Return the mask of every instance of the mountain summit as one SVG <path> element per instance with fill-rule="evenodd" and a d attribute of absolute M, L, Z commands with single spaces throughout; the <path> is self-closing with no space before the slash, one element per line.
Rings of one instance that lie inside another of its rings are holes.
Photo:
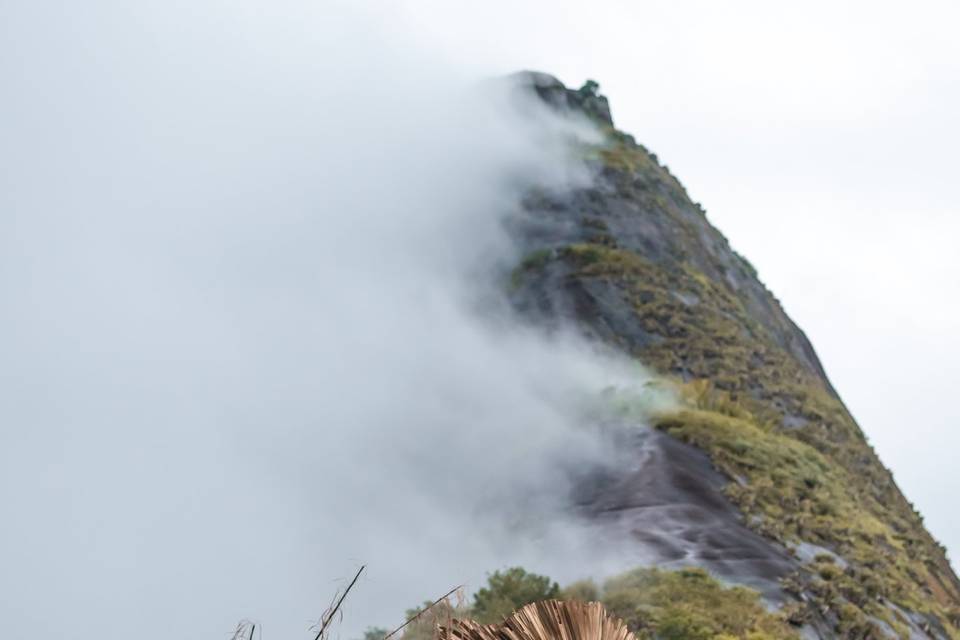
<path fill-rule="evenodd" d="M 680 408 L 656 417 L 655 430 L 631 444 L 645 461 L 641 469 L 587 481 L 578 499 L 585 511 L 612 531 L 626 532 L 666 564 L 700 565 L 725 580 L 756 587 L 810 638 L 960 637 L 960 584 L 941 545 L 925 530 L 921 516 L 905 498 L 833 388 L 809 340 L 784 311 L 747 260 L 738 255 L 657 156 L 614 127 L 609 105 L 594 81 L 572 90 L 547 73 L 521 72 L 511 79 L 554 109 L 587 119 L 600 129 L 605 140 L 586 154 L 597 179 L 562 196 L 541 191 L 531 192 L 511 230 L 526 254 L 511 276 L 510 300 L 530 320 L 549 326 L 575 324 L 585 335 L 630 355 L 679 387 Z"/>

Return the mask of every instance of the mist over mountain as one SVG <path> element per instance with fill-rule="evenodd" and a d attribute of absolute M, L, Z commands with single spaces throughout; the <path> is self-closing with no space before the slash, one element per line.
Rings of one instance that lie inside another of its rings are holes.
<path fill-rule="evenodd" d="M 103 2 L 49 16 L 36 7 L 20 7 L 13 23 L 44 36 L 12 41 L 33 58 L 31 73 L 15 73 L 4 115 L 18 123 L 5 146 L 0 286 L 4 292 L 2 502 L 0 610 L 13 637 L 59 634 L 65 627 L 96 630 L 97 637 L 217 637 L 243 618 L 256 618 L 271 637 L 298 636 L 319 616 L 336 584 L 364 562 L 370 569 L 349 603 L 344 634 L 399 621 L 406 607 L 457 584 L 478 585 L 489 569 L 521 563 L 570 581 L 590 573 L 593 564 L 578 560 L 586 525 L 567 514 L 574 475 L 610 459 L 599 403 L 605 388 L 641 388 L 650 375 L 626 358 L 598 353 L 573 332 L 548 336 L 516 320 L 500 288 L 521 251 L 503 226 L 531 185 L 558 194 L 590 183 L 590 173 L 571 147 L 601 140 L 588 120 L 559 116 L 535 97 L 490 79 L 461 77 L 404 43 L 385 45 L 346 9 L 321 34 L 299 29 L 296 13 L 264 22 L 241 13 L 225 26 L 214 7 L 166 8 Z M 274 58 L 266 60 L 257 46 L 268 39 Z"/>

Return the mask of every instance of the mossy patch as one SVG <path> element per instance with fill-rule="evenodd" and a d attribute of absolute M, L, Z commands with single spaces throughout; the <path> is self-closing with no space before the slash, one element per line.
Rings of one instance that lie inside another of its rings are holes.
<path fill-rule="evenodd" d="M 520 263 L 512 272 L 510 276 L 510 285 L 511 289 L 516 289 L 519 285 L 525 272 L 537 269 L 546 264 L 550 259 L 552 253 L 550 249 L 539 249 L 523 257 Z"/>
<path fill-rule="evenodd" d="M 675 571 L 668 571 L 655 568 L 639 568 L 605 581 L 601 589 L 589 581 L 575 583 L 562 592 L 561 597 L 583 600 L 583 594 L 599 599 L 613 615 L 623 619 L 639 639 L 706 640 L 733 638 L 756 640 L 798 638 L 783 613 L 767 611 L 756 591 L 737 586 L 726 587 L 703 570 L 694 568 Z"/>

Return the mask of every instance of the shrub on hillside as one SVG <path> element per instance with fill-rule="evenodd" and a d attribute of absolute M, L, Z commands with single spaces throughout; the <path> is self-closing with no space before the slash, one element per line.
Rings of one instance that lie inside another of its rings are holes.
<path fill-rule="evenodd" d="M 501 571 L 497 571 L 488 577 L 488 586 L 477 591 L 474 597 L 473 612 L 475 620 L 484 623 L 498 622 L 517 609 L 532 602 L 557 598 L 560 593 L 559 585 L 548 577 L 530 573 L 519 567 L 514 567 Z"/>

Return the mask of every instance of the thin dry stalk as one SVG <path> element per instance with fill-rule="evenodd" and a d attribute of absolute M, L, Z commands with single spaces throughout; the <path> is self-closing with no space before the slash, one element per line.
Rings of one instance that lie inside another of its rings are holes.
<path fill-rule="evenodd" d="M 385 636 L 382 640 L 387 640 L 429 611 L 435 606 L 446 599 L 449 596 L 463 587 L 463 585 L 458 585 L 433 602 L 428 606 L 407 620 L 401 625 Z"/>
<path fill-rule="evenodd" d="M 323 617 L 318 632 L 313 640 L 320 640 L 329 624 L 340 608 L 344 600 L 357 581 L 359 577 L 365 568 L 365 565 L 362 565 L 347 587 L 333 606 L 327 611 Z"/>
<path fill-rule="evenodd" d="M 231 637 L 231 640 L 253 640 L 255 632 L 257 627 L 256 623 L 251 622 L 247 620 L 242 620 L 237 626 Z"/>

